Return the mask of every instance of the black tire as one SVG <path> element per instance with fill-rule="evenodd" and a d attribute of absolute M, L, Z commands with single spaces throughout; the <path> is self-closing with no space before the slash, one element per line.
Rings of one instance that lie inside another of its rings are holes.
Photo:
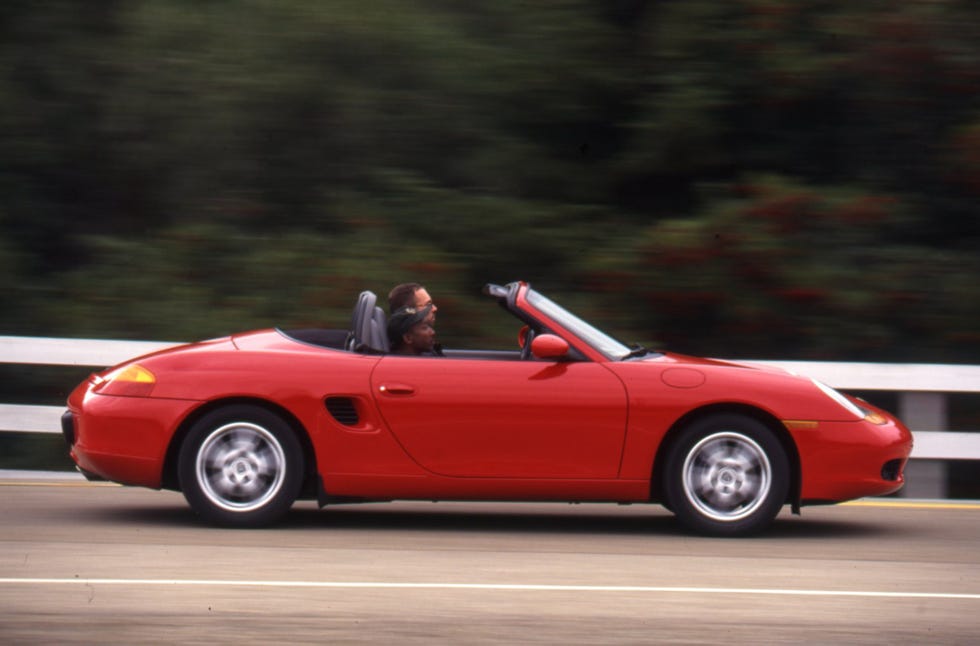
<path fill-rule="evenodd" d="M 290 508 L 298 496 L 303 480 L 303 458 L 302 449 L 290 426 L 279 416 L 261 407 L 249 405 L 232 405 L 209 412 L 192 426 L 180 449 L 178 475 L 182 492 L 192 509 L 208 522 L 224 526 L 248 528 L 266 526 L 281 518 Z"/>
<path fill-rule="evenodd" d="M 685 429 L 670 449 L 665 465 L 663 486 L 666 506 L 673 511 L 681 523 L 699 533 L 717 536 L 743 536 L 759 532 L 774 520 L 787 498 L 790 475 L 789 461 L 779 440 L 767 426 L 757 420 L 737 414 L 718 414 L 698 420 Z"/>

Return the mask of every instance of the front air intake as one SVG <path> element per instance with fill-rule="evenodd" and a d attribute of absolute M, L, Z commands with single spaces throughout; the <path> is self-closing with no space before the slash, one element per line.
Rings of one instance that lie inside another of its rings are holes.
<path fill-rule="evenodd" d="M 358 424 L 359 418 L 353 399 L 346 397 L 330 397 L 325 400 L 326 408 L 333 418 L 339 423 L 346 426 L 354 426 Z"/>
<path fill-rule="evenodd" d="M 897 481 L 901 475 L 902 459 L 894 459 L 896 460 L 891 460 L 885 463 L 881 471 L 881 478 L 887 481 Z"/>

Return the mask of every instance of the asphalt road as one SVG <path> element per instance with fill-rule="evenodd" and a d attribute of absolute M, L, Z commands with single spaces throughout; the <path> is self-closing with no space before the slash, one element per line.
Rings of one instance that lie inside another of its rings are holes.
<path fill-rule="evenodd" d="M 805 509 L 800 518 L 785 510 L 769 533 L 753 539 L 710 539 L 685 535 L 665 509 L 649 506 L 400 503 L 316 509 L 311 503 L 300 503 L 282 526 L 267 530 L 224 530 L 199 525 L 179 494 L 69 482 L 21 482 L 0 480 L 0 643 L 434 643 L 595 644 L 618 643 L 915 643 L 974 644 L 980 637 L 980 506 L 887 501 Z"/>

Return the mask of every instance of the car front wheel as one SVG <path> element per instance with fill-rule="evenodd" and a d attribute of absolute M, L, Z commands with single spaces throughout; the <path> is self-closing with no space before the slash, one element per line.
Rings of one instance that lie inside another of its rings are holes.
<path fill-rule="evenodd" d="M 772 522 L 786 500 L 789 484 L 789 462 L 779 441 L 770 429 L 756 419 L 734 414 L 706 417 L 687 427 L 673 446 L 666 462 L 664 489 L 667 505 L 684 525 L 700 533 L 721 536 L 738 536 L 759 532 Z"/>
<path fill-rule="evenodd" d="M 286 513 L 297 497 L 302 483 L 302 450 L 289 425 L 277 415 L 260 407 L 235 405 L 213 411 L 196 422 L 190 430 L 181 448 L 178 467 L 179 480 L 184 495 L 193 510 L 207 521 L 220 525 L 238 527 L 258 527 L 270 524 Z"/>

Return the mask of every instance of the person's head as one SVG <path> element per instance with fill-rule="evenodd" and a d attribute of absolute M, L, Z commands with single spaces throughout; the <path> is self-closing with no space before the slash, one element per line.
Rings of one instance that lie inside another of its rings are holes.
<path fill-rule="evenodd" d="M 401 309 L 407 307 L 422 308 L 431 307 L 429 322 L 434 323 L 436 313 L 437 309 L 425 287 L 418 283 L 411 282 L 398 285 L 391 290 L 388 296 L 389 306 L 389 312 L 392 314 Z"/>
<path fill-rule="evenodd" d="M 432 351 L 435 344 L 435 331 L 430 322 L 432 307 L 417 308 L 411 306 L 401 308 L 392 314 L 388 322 L 387 330 L 393 353 L 417 355 Z"/>

